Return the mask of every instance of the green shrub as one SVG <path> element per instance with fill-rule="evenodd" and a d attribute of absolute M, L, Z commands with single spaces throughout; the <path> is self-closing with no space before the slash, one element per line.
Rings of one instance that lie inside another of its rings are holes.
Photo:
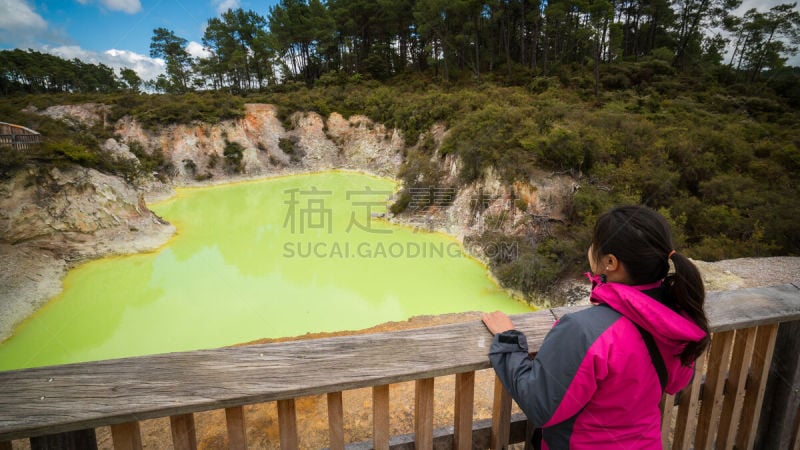
<path fill-rule="evenodd" d="M 69 141 L 50 142 L 46 143 L 42 146 L 44 155 L 51 155 L 55 159 L 61 159 L 87 167 L 96 167 L 100 161 L 99 153 L 91 151 L 85 147 Z"/>
<path fill-rule="evenodd" d="M 242 162 L 244 149 L 242 145 L 236 142 L 227 141 L 223 152 L 226 167 L 230 172 L 238 173 L 242 172 L 243 168 Z"/>
<path fill-rule="evenodd" d="M 390 210 L 392 214 L 399 214 L 406 210 L 411 202 L 412 198 L 411 194 L 404 190 L 405 191 L 400 192 L 397 198 L 394 203 L 390 206 Z"/>
<path fill-rule="evenodd" d="M 279 138 L 279 148 L 290 157 L 290 162 L 295 163 L 300 162 L 305 155 L 305 151 L 301 147 L 297 145 L 298 141 L 297 137 L 293 136 L 290 138 Z"/>
<path fill-rule="evenodd" d="M 219 160 L 219 156 L 216 152 L 212 152 L 209 156 L 209 161 L 208 159 L 207 167 L 210 169 L 214 169 L 216 166 Z"/>
<path fill-rule="evenodd" d="M 532 150 L 538 159 L 543 165 L 560 170 L 580 170 L 585 168 L 589 168 L 593 159 L 591 145 L 582 139 L 577 133 L 564 129 L 558 129 L 533 141 L 523 142 L 523 146 Z"/>
<path fill-rule="evenodd" d="M 25 154 L 6 147 L 0 147 L 0 180 L 4 180 L 10 178 L 15 173 L 23 167 L 24 167 L 28 160 L 27 156 Z"/>

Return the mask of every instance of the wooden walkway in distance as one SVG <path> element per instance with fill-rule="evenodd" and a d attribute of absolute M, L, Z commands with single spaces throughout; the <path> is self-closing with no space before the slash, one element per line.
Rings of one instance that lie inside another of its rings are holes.
<path fill-rule="evenodd" d="M 432 448 L 433 377 L 455 374 L 468 387 L 457 391 L 455 439 L 472 439 L 472 405 L 458 402 L 464 392 L 469 403 L 469 373 L 490 367 L 487 356 L 492 337 L 479 320 L 412 330 L 166 354 L 0 372 L 0 449 L 11 440 L 112 425 L 116 447 L 129 448 L 124 442 L 139 442 L 138 422 L 148 418 L 171 417 L 176 448 L 194 445 L 194 412 L 225 408 L 229 417 L 229 442 L 244 438 L 243 405 L 276 401 L 281 421 L 281 448 L 296 448 L 298 427 L 294 419 L 294 398 L 328 393 L 332 448 L 341 448 L 341 391 L 373 386 L 376 418 L 388 418 L 388 390 L 383 386 L 414 379 L 417 387 L 415 431 L 417 448 Z M 708 356 L 698 360 L 698 374 L 677 403 L 673 396 L 664 397 L 665 442 L 672 442 L 672 448 L 715 448 L 751 448 L 757 433 L 775 345 L 793 346 L 794 383 L 798 383 L 796 371 L 799 337 L 778 338 L 779 326 L 800 324 L 800 283 L 772 287 L 708 293 L 707 308 L 714 337 Z M 531 351 L 536 351 L 553 324 L 553 314 L 560 316 L 581 307 L 567 307 L 513 316 L 516 326 L 527 335 Z M 491 448 L 500 448 L 509 442 L 511 400 L 501 387 L 495 390 L 496 411 L 492 421 Z M 388 422 L 375 419 L 375 439 L 389 446 Z M 784 434 L 797 441 L 799 432 L 790 430 Z M 795 426 L 797 410 L 786 425 Z"/>
<path fill-rule="evenodd" d="M 42 143 L 42 134 L 23 126 L 0 122 L 0 147 L 12 148 L 14 150 L 25 150 Z"/>

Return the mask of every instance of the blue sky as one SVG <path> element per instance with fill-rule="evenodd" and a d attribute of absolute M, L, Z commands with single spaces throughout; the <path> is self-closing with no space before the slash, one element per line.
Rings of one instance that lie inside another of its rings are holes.
<path fill-rule="evenodd" d="M 270 8 L 277 0 L 0 0 L 0 49 L 27 48 L 50 53 L 69 59 L 76 58 L 95 63 L 101 62 L 114 68 L 131 67 L 144 79 L 152 79 L 164 71 L 164 61 L 149 57 L 150 40 L 153 28 L 166 27 L 189 41 L 188 51 L 195 56 L 203 54 L 201 39 L 206 22 L 229 8 L 250 9 L 266 17 Z M 745 0 L 738 10 L 740 14 L 751 7 L 764 11 L 776 4 L 796 0 Z M 789 61 L 790 65 L 800 65 L 800 54 Z"/>
<path fill-rule="evenodd" d="M 149 57 L 149 46 L 153 28 L 166 27 L 190 42 L 188 50 L 195 54 L 202 52 L 200 44 L 205 25 L 210 18 L 217 16 L 229 8 L 251 9 L 266 17 L 270 8 L 278 0 L 37 0 L 0 0 L 0 48 L 30 48 L 68 58 L 77 58 L 96 63 L 102 62 L 113 67 L 133 67 L 144 79 L 151 79 L 163 71 L 163 61 Z"/>

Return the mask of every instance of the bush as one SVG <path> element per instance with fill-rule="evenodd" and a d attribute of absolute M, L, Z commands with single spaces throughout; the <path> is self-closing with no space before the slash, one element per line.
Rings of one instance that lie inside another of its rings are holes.
<path fill-rule="evenodd" d="M 390 207 L 390 212 L 395 215 L 401 213 L 407 209 L 412 199 L 411 194 L 404 190 L 405 191 L 400 192 L 396 200 Z"/>
<path fill-rule="evenodd" d="M 593 159 L 591 143 L 584 140 L 576 133 L 565 129 L 559 129 L 532 141 L 523 142 L 524 146 L 533 151 L 539 161 L 545 166 L 559 170 L 572 170 L 577 171 L 590 168 Z"/>
<path fill-rule="evenodd" d="M 227 141 L 223 152 L 226 167 L 230 172 L 238 173 L 242 172 L 243 168 L 242 161 L 244 148 L 240 143 Z"/>
<path fill-rule="evenodd" d="M 279 148 L 290 157 L 290 162 L 295 163 L 300 162 L 305 155 L 305 151 L 297 145 L 298 140 L 294 135 L 290 138 L 279 138 Z"/>
<path fill-rule="evenodd" d="M 137 119 L 145 128 L 152 129 L 165 124 L 187 124 L 193 122 L 217 123 L 223 120 L 240 118 L 244 116 L 244 100 L 240 97 L 210 92 L 206 93 L 188 93 L 179 95 L 165 94 L 153 95 L 131 94 L 114 97 L 112 113 L 109 119 L 115 120 L 125 115 L 129 115 Z"/>
<path fill-rule="evenodd" d="M 27 157 L 21 152 L 15 151 L 12 149 L 2 147 L 0 150 L 0 180 L 4 180 L 9 178 L 21 168 L 23 167 L 27 161 Z"/>
<path fill-rule="evenodd" d="M 45 143 L 42 147 L 44 158 L 48 155 L 57 160 L 64 160 L 84 166 L 89 167 L 97 167 L 100 161 L 100 158 L 97 152 L 93 152 L 81 145 L 76 144 L 70 141 L 63 141 Z"/>

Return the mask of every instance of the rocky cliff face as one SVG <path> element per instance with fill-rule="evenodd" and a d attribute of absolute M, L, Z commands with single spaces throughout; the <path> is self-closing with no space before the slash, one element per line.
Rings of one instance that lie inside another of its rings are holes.
<path fill-rule="evenodd" d="M 0 272 L 0 340 L 7 338 L 15 324 L 27 317 L 47 300 L 61 290 L 61 280 L 72 262 L 113 254 L 134 253 L 153 249 L 163 244 L 174 232 L 174 227 L 160 219 L 146 207 L 142 194 L 119 178 L 81 167 L 72 166 L 64 169 L 35 169 L 17 174 L 14 178 L 0 184 L 0 258 L 3 262 Z"/>
<path fill-rule="evenodd" d="M 47 171 L 34 169 L 18 174 L 10 180 L 0 185 L 0 239 L 5 243 L 13 245 L 23 244 L 49 250 L 56 255 L 69 259 L 93 257 L 106 253 L 136 251 L 153 247 L 153 243 L 141 238 L 154 236 L 157 242 L 162 235 L 170 236 L 173 228 L 159 218 L 146 207 L 142 194 L 119 178 L 81 167 L 72 166 L 64 169 L 53 168 Z"/>
<path fill-rule="evenodd" d="M 246 104 L 244 117 L 240 120 L 226 121 L 216 124 L 172 125 L 153 131 L 143 129 L 133 118 L 126 117 L 114 124 L 114 132 L 118 137 L 116 145 L 130 145 L 135 142 L 141 144 L 147 152 L 162 151 L 173 167 L 173 181 L 178 184 L 190 184 L 200 180 L 223 180 L 245 176 L 257 176 L 341 168 L 361 170 L 386 176 L 394 176 L 401 162 L 404 142 L 400 133 L 375 123 L 363 116 L 353 116 L 347 119 L 335 113 L 326 119 L 315 113 L 296 113 L 290 117 L 291 126 L 289 130 L 285 129 L 274 106 L 261 104 Z M 234 142 L 242 147 L 241 165 L 235 168 L 226 163 L 225 146 Z"/>

